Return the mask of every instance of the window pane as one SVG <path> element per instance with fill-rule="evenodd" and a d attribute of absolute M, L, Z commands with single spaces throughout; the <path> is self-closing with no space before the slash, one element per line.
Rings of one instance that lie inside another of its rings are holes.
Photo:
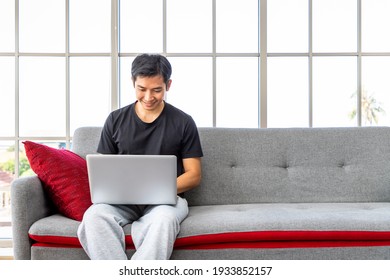
<path fill-rule="evenodd" d="M 152 52 L 158 53 L 163 51 L 163 38 L 162 34 L 163 28 L 163 12 L 162 5 L 163 1 L 159 0 L 120 0 L 120 51 L 129 53 Z"/>
<path fill-rule="evenodd" d="M 375 52 L 373 51 L 382 52 L 390 52 L 390 38 L 388 35 L 388 28 L 390 25 L 390 1 L 386 0 L 380 0 L 372 1 L 362 0 L 362 50 L 366 52 Z"/>
<path fill-rule="evenodd" d="M 236 53 L 254 53 L 258 52 L 258 0 L 216 0 L 216 42 L 217 52 L 222 52 L 227 53 L 231 52 Z"/>
<path fill-rule="evenodd" d="M 0 141 L 0 222 L 11 222 L 10 185 L 15 177 L 15 143 L 10 141 Z M 5 227 L 0 232 L 0 239 L 8 236 L 5 231 Z"/>
<path fill-rule="evenodd" d="M 268 127 L 309 127 L 309 121 L 308 78 L 308 62 L 307 58 L 268 58 L 267 71 L 268 80 L 267 85 L 268 90 L 267 103 L 267 119 Z"/>
<path fill-rule="evenodd" d="M 168 52 L 211 52 L 212 48 L 212 2 L 208 0 L 167 0 L 167 48 Z"/>
<path fill-rule="evenodd" d="M 20 107 L 19 111 L 20 119 L 20 134 L 23 136 L 65 136 L 65 110 L 66 106 L 65 97 L 65 58 L 53 57 L 20 57 Z"/>
<path fill-rule="evenodd" d="M 47 52 L 65 52 L 65 5 L 64 0 L 37 0 L 33 1 L 29 0 L 19 0 L 20 41 L 20 52 L 38 52 L 42 53 Z"/>
<path fill-rule="evenodd" d="M 0 57 L 0 121 L 0 136 L 14 136 L 15 130 L 14 131 L 15 123 L 15 61 L 15 57 Z"/>
<path fill-rule="evenodd" d="M 14 0 L 2 0 L 0 3 L 0 35 L 1 33 L 0 40 L 0 52 L 13 52 L 15 49 L 15 7 Z"/>
<path fill-rule="evenodd" d="M 111 38 L 110 26 L 111 22 L 111 0 L 70 0 L 70 52 L 110 52 L 111 44 L 110 42 Z"/>
<path fill-rule="evenodd" d="M 363 87 L 362 96 L 362 125 L 377 125 L 390 126 L 390 90 L 389 77 L 388 73 L 390 72 L 390 57 L 362 57 L 362 83 Z"/>
<path fill-rule="evenodd" d="M 217 105 L 216 110 L 218 127 L 258 127 L 258 58 L 217 58 Z"/>
<path fill-rule="evenodd" d="M 33 175 L 36 173 L 33 171 L 32 170 L 30 164 L 27 158 L 26 153 L 24 146 L 24 145 L 21 140 L 21 142 L 19 142 L 19 152 L 20 150 L 19 157 L 19 176 L 21 177 Z M 43 141 L 34 140 L 34 142 L 45 144 L 47 144 L 42 142 Z"/>
<path fill-rule="evenodd" d="M 337 0 L 313 0 L 313 52 L 355 52 L 357 49 L 357 0 L 345 0 L 341 1 Z"/>
<path fill-rule="evenodd" d="M 212 58 L 169 58 L 173 69 L 172 78 L 172 85 L 167 95 L 167 102 L 179 108 L 192 116 L 198 126 L 208 127 L 213 125 L 213 121 L 212 72 Z"/>
<path fill-rule="evenodd" d="M 319 127 L 330 126 L 340 127 L 343 126 L 357 126 L 357 121 L 351 115 L 356 107 L 357 102 L 356 95 L 357 82 L 356 73 L 357 73 L 356 58 L 346 57 L 313 57 L 313 126 Z"/>
<path fill-rule="evenodd" d="M 308 50 L 308 4 L 308 0 L 297 0 L 293 1 L 289 0 L 273 0 L 267 2 L 267 48 L 269 52 L 307 52 Z"/>
<path fill-rule="evenodd" d="M 132 103 L 136 101 L 134 88 L 133 85 L 131 77 L 131 66 L 134 59 L 134 57 L 121 57 L 120 60 L 120 107 L 123 107 Z"/>
<path fill-rule="evenodd" d="M 31 167 L 27 158 L 24 146 L 22 142 L 20 142 L 19 145 L 20 152 L 19 155 L 20 160 L 19 167 L 19 176 L 22 177 L 34 175 L 36 174 L 31 168 Z M 44 141 L 46 140 L 34 140 L 34 142 L 44 145 L 48 146 L 55 149 L 64 149 L 66 148 L 66 144 L 64 140 Z"/>
<path fill-rule="evenodd" d="M 70 62 L 70 98 L 71 102 L 70 106 L 71 126 L 71 134 L 72 136 L 75 129 L 82 126 L 102 126 L 110 111 L 110 59 L 107 57 L 73 57 Z"/>

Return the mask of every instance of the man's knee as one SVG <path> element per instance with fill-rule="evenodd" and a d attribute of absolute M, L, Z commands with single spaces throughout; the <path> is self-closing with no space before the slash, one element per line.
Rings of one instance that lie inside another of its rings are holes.
<path fill-rule="evenodd" d="M 106 219 L 112 216 L 112 206 L 107 204 L 95 204 L 91 206 L 90 206 L 84 214 L 83 219 L 84 222 L 91 221 L 95 221 L 99 219 Z"/>
<path fill-rule="evenodd" d="M 164 228 L 168 227 L 173 228 L 178 228 L 180 223 L 176 214 L 175 210 L 171 206 L 167 205 L 160 205 L 156 207 L 151 211 L 151 212 L 147 214 L 142 218 L 142 222 L 144 225 L 148 224 L 149 226 L 153 226 L 153 228 Z"/>
<path fill-rule="evenodd" d="M 173 206 L 166 205 L 162 205 L 158 207 L 158 211 L 156 211 L 156 216 L 158 216 L 158 218 L 169 220 L 177 220 L 177 214 L 175 208 L 171 207 Z"/>

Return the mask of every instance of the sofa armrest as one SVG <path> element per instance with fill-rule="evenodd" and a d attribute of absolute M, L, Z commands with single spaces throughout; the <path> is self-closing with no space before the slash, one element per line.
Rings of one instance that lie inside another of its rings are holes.
<path fill-rule="evenodd" d="M 14 256 L 15 259 L 31 259 L 31 246 L 32 244 L 28 234 L 29 229 L 34 222 L 51 214 L 50 204 L 44 192 L 41 182 L 37 176 L 30 176 L 28 177 L 19 178 L 14 180 L 11 185 L 11 217 L 13 238 Z"/>

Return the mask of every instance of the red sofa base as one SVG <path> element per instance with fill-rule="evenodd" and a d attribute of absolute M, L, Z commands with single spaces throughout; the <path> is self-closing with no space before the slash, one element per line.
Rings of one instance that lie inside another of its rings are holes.
<path fill-rule="evenodd" d="M 314 248 L 337 247 L 361 247 L 384 246 L 390 246 L 390 232 L 366 231 L 257 231 L 255 232 L 241 232 L 227 233 L 209 234 L 186 237 L 179 237 L 176 241 L 174 246 L 175 250 L 186 249 L 184 250 L 225 249 L 263 249 L 286 248 Z M 81 248 L 78 238 L 74 237 L 33 235 L 30 234 L 30 238 L 35 242 L 32 246 L 66 248 Z M 128 249 L 135 249 L 130 235 L 126 235 L 126 245 Z"/>

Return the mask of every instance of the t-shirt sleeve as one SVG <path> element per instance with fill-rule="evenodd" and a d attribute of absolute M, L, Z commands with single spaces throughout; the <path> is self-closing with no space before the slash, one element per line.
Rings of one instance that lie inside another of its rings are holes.
<path fill-rule="evenodd" d="M 113 138 L 113 130 L 112 115 L 110 114 L 107 119 L 103 127 L 100 139 L 98 146 L 97 152 L 103 154 L 116 154 L 118 153 L 118 149 L 116 144 Z"/>
<path fill-rule="evenodd" d="M 183 138 L 182 149 L 181 153 L 182 157 L 183 158 L 203 157 L 203 153 L 197 127 L 192 117 L 189 117 L 189 119 L 185 128 Z"/>

